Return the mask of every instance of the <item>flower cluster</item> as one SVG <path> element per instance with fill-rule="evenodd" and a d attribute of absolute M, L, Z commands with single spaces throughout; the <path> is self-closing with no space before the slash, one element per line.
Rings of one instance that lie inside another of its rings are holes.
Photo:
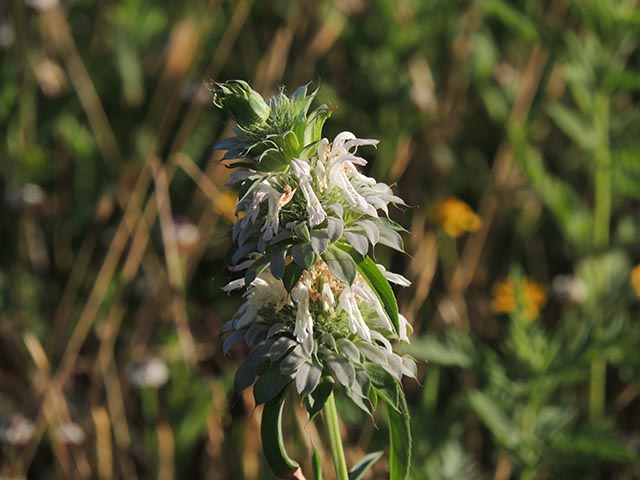
<path fill-rule="evenodd" d="M 528 321 L 533 321 L 539 316 L 541 308 L 546 304 L 547 298 L 546 289 L 529 278 L 522 279 L 511 276 L 493 286 L 493 298 L 492 308 L 495 313 L 512 313 L 521 309 L 524 319 Z"/>
<path fill-rule="evenodd" d="M 474 213 L 470 206 L 458 198 L 453 197 L 449 197 L 438 203 L 430 212 L 430 216 L 435 223 L 440 226 L 446 235 L 453 238 L 457 238 L 467 232 L 473 232 L 479 230 L 482 225 L 480 217 Z"/>
<path fill-rule="evenodd" d="M 244 288 L 244 302 L 234 316 L 223 326 L 225 354 L 239 342 L 245 342 L 251 350 L 247 359 L 238 369 L 235 385 L 238 392 L 255 382 L 254 393 L 257 403 L 268 402 L 291 383 L 305 399 L 310 413 L 316 413 L 337 380 L 356 405 L 371 414 L 381 387 L 390 379 L 398 383 L 403 375 L 415 376 L 416 366 L 412 358 L 394 353 L 391 340 L 407 341 L 411 328 L 399 311 L 389 282 L 406 287 L 410 281 L 376 263 L 367 255 L 378 243 L 403 252 L 401 227 L 388 218 L 390 205 L 405 205 L 389 186 L 361 173 L 358 168 L 368 163 L 357 154 L 360 147 L 375 146 L 378 140 L 359 139 L 349 132 L 342 132 L 331 141 L 322 137 L 322 127 L 331 112 L 324 104 L 309 112 L 315 92 L 308 93 L 306 87 L 299 88 L 289 98 L 283 91 L 266 101 L 243 81 L 233 81 L 214 87 L 214 103 L 223 108 L 235 119 L 234 136 L 217 143 L 216 148 L 227 150 L 225 159 L 234 159 L 230 183 L 240 185 L 236 213 L 238 220 L 231 231 L 236 247 L 231 256 L 231 271 L 242 275 L 224 287 L 229 292 Z"/>

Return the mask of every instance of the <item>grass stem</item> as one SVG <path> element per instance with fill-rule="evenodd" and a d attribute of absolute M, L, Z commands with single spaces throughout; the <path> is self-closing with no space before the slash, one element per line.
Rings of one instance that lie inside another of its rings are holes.
<path fill-rule="evenodd" d="M 599 251 L 605 249 L 609 244 L 609 235 L 611 211 L 611 156 L 609 148 L 609 96 L 601 92 L 596 95 L 594 113 L 594 123 L 596 138 L 596 147 L 594 152 L 595 166 L 595 196 L 594 219 L 594 247 Z M 591 366 L 591 372 L 589 396 L 589 416 L 592 421 L 602 418 L 605 409 L 606 395 L 606 358 L 599 357 L 593 360 Z"/>

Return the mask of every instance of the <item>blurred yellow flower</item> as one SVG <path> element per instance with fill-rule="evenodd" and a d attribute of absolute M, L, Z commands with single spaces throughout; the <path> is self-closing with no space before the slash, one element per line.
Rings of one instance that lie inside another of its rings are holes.
<path fill-rule="evenodd" d="M 457 198 L 450 197 L 443 200 L 434 207 L 431 213 L 432 218 L 444 231 L 450 237 L 456 238 L 464 233 L 478 230 L 481 226 L 481 220 L 479 216 L 475 214 L 469 205 Z"/>
<path fill-rule="evenodd" d="M 540 309 L 545 305 L 547 298 L 546 289 L 538 284 L 525 277 L 521 283 L 521 298 L 523 314 L 526 320 L 530 321 L 536 319 L 540 313 Z M 492 310 L 496 313 L 511 313 L 517 310 L 518 304 L 518 300 L 516 296 L 516 290 L 513 278 L 510 277 L 503 281 L 496 283 L 493 288 L 493 295 Z"/>
<path fill-rule="evenodd" d="M 633 288 L 637 296 L 640 298 L 640 264 L 638 264 L 632 269 L 630 277 Z"/>

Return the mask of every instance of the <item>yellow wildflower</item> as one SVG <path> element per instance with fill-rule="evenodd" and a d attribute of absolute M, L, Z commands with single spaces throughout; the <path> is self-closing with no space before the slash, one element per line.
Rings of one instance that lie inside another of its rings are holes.
<path fill-rule="evenodd" d="M 510 277 L 503 281 L 496 283 L 493 288 L 493 297 L 492 308 L 495 313 L 511 313 L 517 310 L 519 300 L 525 319 L 532 321 L 537 318 L 540 312 L 541 307 L 546 303 L 547 297 L 546 289 L 526 277 L 521 283 L 521 299 L 516 298 L 516 290 L 513 278 Z"/>
<path fill-rule="evenodd" d="M 631 283 L 636 294 L 640 299 L 640 264 L 638 264 L 632 269 L 630 277 L 631 279 Z"/>
<path fill-rule="evenodd" d="M 457 198 L 453 197 L 445 199 L 435 206 L 431 213 L 433 220 L 438 223 L 447 235 L 451 237 L 456 238 L 466 232 L 470 232 L 478 230 L 481 226 L 481 220 L 479 216 L 475 214 L 469 205 Z"/>

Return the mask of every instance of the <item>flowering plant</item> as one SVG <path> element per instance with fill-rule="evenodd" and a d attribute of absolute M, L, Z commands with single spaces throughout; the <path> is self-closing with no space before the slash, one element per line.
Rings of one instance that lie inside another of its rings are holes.
<path fill-rule="evenodd" d="M 387 405 L 391 440 L 390 464 L 391 478 L 405 478 L 408 472 L 410 449 L 409 417 L 400 382 L 403 376 L 416 377 L 416 363 L 411 357 L 393 352 L 392 341 L 407 342 L 411 327 L 399 311 L 390 283 L 407 287 L 410 281 L 376 263 L 368 254 L 378 243 L 403 252 L 402 228 L 388 218 L 390 205 L 405 205 L 401 198 L 394 195 L 389 186 L 362 174 L 357 168 L 368 163 L 356 153 L 360 147 L 377 145 L 377 140 L 356 138 L 351 132 L 341 132 L 331 142 L 322 136 L 322 127 L 332 111 L 324 104 L 309 112 L 316 91 L 309 93 L 306 86 L 298 88 L 289 98 L 283 91 L 266 101 L 244 81 L 231 81 L 214 87 L 214 103 L 235 119 L 234 136 L 220 141 L 215 148 L 226 150 L 225 159 L 233 159 L 230 184 L 238 184 L 237 221 L 231 232 L 235 243 L 230 270 L 242 274 L 224 288 L 229 292 L 244 288 L 244 303 L 223 328 L 225 354 L 243 340 L 251 351 L 236 373 L 235 387 L 238 392 L 252 385 L 256 404 L 265 404 L 262 424 L 263 446 L 269 465 L 280 478 L 293 475 L 300 467 L 287 456 L 282 446 L 280 422 L 285 390 L 291 385 L 304 400 L 311 420 L 323 409 L 338 478 L 352 478 L 347 471 L 337 426 L 338 422 L 332 391 L 339 386 L 357 406 L 372 416 L 380 398 Z M 379 456 L 364 458 L 367 469 Z"/>

